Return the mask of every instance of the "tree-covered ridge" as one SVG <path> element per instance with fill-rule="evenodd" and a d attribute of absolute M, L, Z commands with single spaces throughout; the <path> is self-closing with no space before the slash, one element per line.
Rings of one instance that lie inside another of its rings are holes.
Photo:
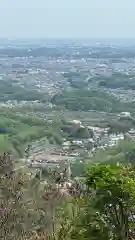
<path fill-rule="evenodd" d="M 44 101 L 46 96 L 42 93 L 38 92 L 39 91 L 24 88 L 19 85 L 15 84 L 13 84 L 9 81 L 4 80 L 0 80 L 0 101 L 4 102 L 5 101 L 11 101 L 15 100 L 20 101 L 33 101 L 37 100 Z"/>
<path fill-rule="evenodd" d="M 121 88 L 126 90 L 130 89 L 135 90 L 135 77 L 133 73 L 127 73 L 129 74 L 121 73 L 113 73 L 111 76 L 107 77 L 98 76 L 95 80 L 97 80 L 99 83 L 99 87 L 104 87 L 112 89 Z"/>
<path fill-rule="evenodd" d="M 53 97 L 51 101 L 52 101 L 52 103 L 57 105 L 64 106 L 68 109 L 71 110 L 81 110 L 85 111 L 92 110 L 103 111 L 110 112 L 114 112 L 127 111 L 125 110 L 131 111 L 129 110 L 133 111 L 134 107 L 134 103 L 123 103 L 115 97 L 109 94 L 99 90 L 86 90 L 80 89 L 82 90 L 76 90 L 65 92 L 61 93 L 63 94 L 58 94 Z"/>
<path fill-rule="evenodd" d="M 112 147 L 105 150 L 101 150 L 101 149 L 95 151 L 92 156 L 89 160 L 92 163 L 90 164 L 95 163 L 110 164 L 117 164 L 117 162 L 124 164 L 128 164 L 130 163 L 134 164 L 135 162 L 135 146 L 134 141 L 127 139 L 123 140 L 121 140 L 117 145 Z"/>
<path fill-rule="evenodd" d="M 12 109 L 1 108 L 0 119 L 0 129 L 7 129 L 8 131 L 8 136 L 5 137 L 7 138 L 3 140 L 7 140 L 8 137 L 8 143 L 11 143 L 7 145 L 5 141 L 5 145 L 7 149 L 8 150 L 12 149 L 18 150 L 16 151 L 20 153 L 19 154 L 24 151 L 24 149 L 27 145 L 33 141 L 40 139 L 44 137 L 48 138 L 49 141 L 53 143 L 57 142 L 57 143 L 61 144 L 62 142 L 62 137 L 60 134 L 60 130 L 56 128 L 56 131 L 52 130 L 53 126 L 42 118 L 37 116 L 30 116 L 29 117 L 28 112 L 24 114 L 17 113 L 16 110 Z M 0 148 L 2 152 L 3 148 L 1 144 L 0 143 Z"/>
<path fill-rule="evenodd" d="M 67 140 L 82 139 L 86 139 L 92 137 L 92 131 L 90 130 L 84 124 L 83 128 L 79 125 L 75 127 L 75 125 L 64 118 L 56 115 L 51 117 L 51 120 L 47 117 L 45 113 L 40 115 L 38 111 L 40 109 L 33 105 L 27 109 L 20 107 L 14 109 L 6 108 L 1 108 L 0 115 L 0 129 L 6 129 L 8 132 L 4 138 L 2 133 L 1 135 L 0 142 L 0 153 L 6 150 L 9 151 L 11 150 L 22 156 L 23 153 L 28 144 L 30 144 L 35 141 L 39 141 L 43 139 L 48 139 L 49 144 L 53 144 L 61 146 L 63 142 Z M 33 114 L 31 115 L 29 114 L 30 110 Z M 44 142 L 44 149 L 46 147 Z"/>

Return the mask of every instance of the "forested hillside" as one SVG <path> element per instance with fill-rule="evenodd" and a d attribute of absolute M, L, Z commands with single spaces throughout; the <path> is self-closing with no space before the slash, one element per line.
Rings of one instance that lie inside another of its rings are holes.
<path fill-rule="evenodd" d="M 80 89 L 82 90 L 76 89 L 78 90 L 73 90 L 68 92 L 64 92 L 60 94 L 58 94 L 53 97 L 52 98 L 51 102 L 54 104 L 62 106 L 64 106 L 69 110 L 84 110 L 82 111 L 95 110 L 100 111 L 113 112 L 132 111 L 134 110 L 134 102 L 128 103 L 124 103 L 119 100 L 115 97 L 111 95 L 108 93 L 97 90 L 86 90 Z"/>

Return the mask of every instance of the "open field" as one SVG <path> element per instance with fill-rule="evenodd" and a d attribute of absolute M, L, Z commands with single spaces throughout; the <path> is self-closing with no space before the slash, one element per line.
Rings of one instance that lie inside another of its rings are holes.
<path fill-rule="evenodd" d="M 73 160 L 73 158 L 68 156 L 64 156 L 57 154 L 48 154 L 44 152 L 40 153 L 36 153 L 38 154 L 31 156 L 31 159 L 33 157 L 35 161 L 37 160 L 52 161 L 57 161 L 55 162 L 60 161 Z"/>

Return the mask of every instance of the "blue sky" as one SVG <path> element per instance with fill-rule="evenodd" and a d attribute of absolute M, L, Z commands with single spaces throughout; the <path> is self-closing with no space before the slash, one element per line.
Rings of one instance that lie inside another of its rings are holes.
<path fill-rule="evenodd" d="M 0 0 L 0 38 L 6 37 L 15 38 L 19 37 L 60 38 L 110 38 L 114 37 L 119 38 L 126 37 L 131 38 L 135 38 L 135 0 Z"/>

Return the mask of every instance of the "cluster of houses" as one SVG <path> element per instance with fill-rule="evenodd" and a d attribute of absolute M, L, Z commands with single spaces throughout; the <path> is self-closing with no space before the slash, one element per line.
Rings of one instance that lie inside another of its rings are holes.
<path fill-rule="evenodd" d="M 70 175 L 71 177 L 71 167 L 70 165 L 77 159 L 81 162 L 81 158 L 77 158 L 82 156 L 84 157 L 86 153 L 88 157 L 89 156 L 92 156 L 94 152 L 98 149 L 105 150 L 118 144 L 119 141 L 124 139 L 124 137 L 125 137 L 123 133 L 115 134 L 109 134 L 108 132 L 109 128 L 104 128 L 89 126 L 86 127 L 93 132 L 93 136 L 91 138 L 85 139 L 75 139 L 71 141 L 63 141 L 63 143 L 60 149 L 56 149 L 52 150 L 48 153 L 43 152 L 31 157 L 27 159 L 27 162 L 29 166 L 30 167 L 38 169 L 41 173 L 44 169 L 48 171 L 56 170 L 61 175 L 63 172 L 66 173 L 66 179 L 64 184 L 70 184 L 71 182 Z M 79 126 L 83 128 L 85 127 L 80 120 L 73 120 L 72 123 L 77 126 Z M 135 129 L 131 129 L 127 134 L 130 138 L 135 139 Z"/>
<path fill-rule="evenodd" d="M 77 139 L 70 141 L 64 141 L 63 143 L 62 150 L 71 154 L 73 154 L 73 152 L 69 150 L 76 146 L 76 152 L 74 152 L 74 157 L 75 156 L 79 156 L 80 149 L 83 149 L 85 153 L 88 152 L 88 153 L 91 152 L 96 151 L 96 149 L 106 149 L 106 148 L 115 146 L 119 141 L 124 139 L 124 135 L 122 133 L 118 134 L 108 134 L 109 128 L 104 128 L 89 126 L 86 127 L 93 132 L 93 136 L 91 138 L 85 139 Z M 72 123 L 76 125 L 79 125 L 84 128 L 86 126 L 83 126 L 82 122 L 78 120 L 73 120 Z"/>

